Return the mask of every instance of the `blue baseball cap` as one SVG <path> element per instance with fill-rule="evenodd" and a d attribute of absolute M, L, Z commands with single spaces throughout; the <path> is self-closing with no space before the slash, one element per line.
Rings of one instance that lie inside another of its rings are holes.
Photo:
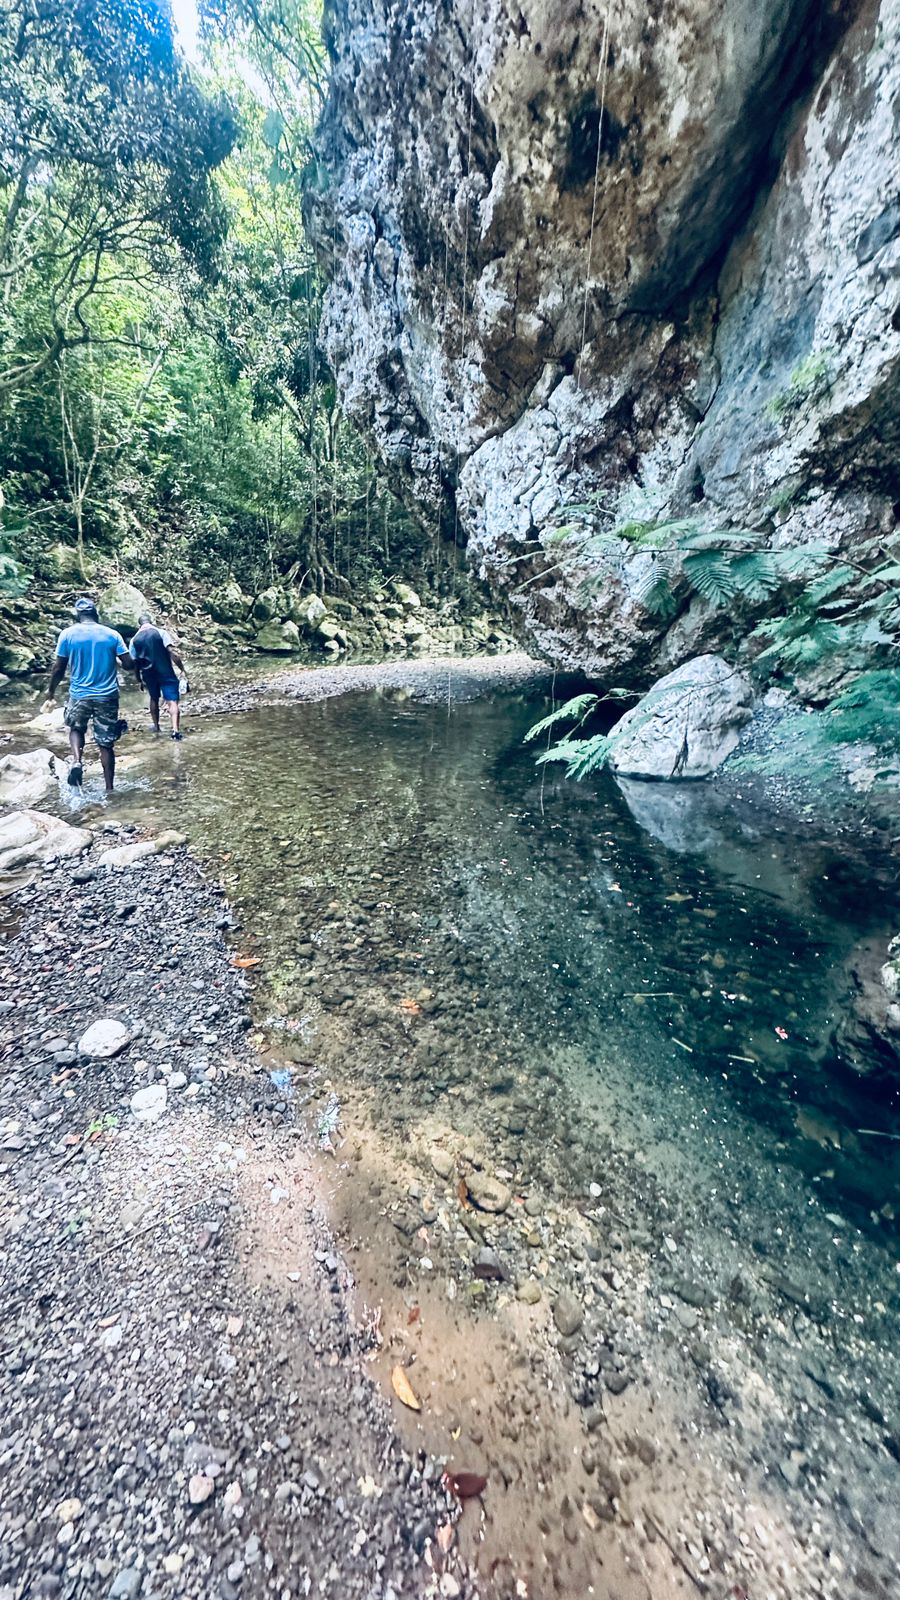
<path fill-rule="evenodd" d="M 96 601 L 89 597 L 80 597 L 74 603 L 73 610 L 76 616 L 85 613 L 97 613 L 97 605 Z"/>

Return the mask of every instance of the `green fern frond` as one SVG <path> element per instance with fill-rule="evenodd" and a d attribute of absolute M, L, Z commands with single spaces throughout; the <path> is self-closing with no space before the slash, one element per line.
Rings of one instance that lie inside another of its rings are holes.
<path fill-rule="evenodd" d="M 853 580 L 855 575 L 853 569 L 842 563 L 807 586 L 802 596 L 803 602 L 815 610 L 844 588 Z"/>
<path fill-rule="evenodd" d="M 530 727 L 525 735 L 523 742 L 528 743 L 550 729 L 567 720 L 574 721 L 579 726 L 590 714 L 597 705 L 599 697 L 591 692 L 574 697 L 557 708 L 553 712 Z"/>
<path fill-rule="evenodd" d="M 730 574 L 735 586 L 735 593 L 752 601 L 764 600 L 779 587 L 780 578 L 775 561 L 768 551 L 740 556 L 731 563 Z"/>
<path fill-rule="evenodd" d="M 700 596 L 715 605 L 726 606 L 734 598 L 737 588 L 733 571 L 734 563 L 716 551 L 710 550 L 686 556 L 683 564 L 685 577 Z"/>
<path fill-rule="evenodd" d="M 579 740 L 565 739 L 541 754 L 536 760 L 539 765 L 560 761 L 564 762 L 567 768 L 566 777 L 579 780 L 603 766 L 608 759 L 613 741 L 609 736 L 597 735 L 591 738 Z"/>

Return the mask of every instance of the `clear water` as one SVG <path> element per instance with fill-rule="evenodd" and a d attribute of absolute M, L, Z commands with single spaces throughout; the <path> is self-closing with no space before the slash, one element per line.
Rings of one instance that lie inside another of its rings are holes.
<path fill-rule="evenodd" d="M 563 1077 L 577 1115 L 600 1110 L 625 1138 L 662 1148 L 692 1176 L 723 1157 L 758 1188 L 765 1170 L 799 1176 L 795 1204 L 838 1208 L 882 1237 L 900 1181 L 900 1098 L 872 1090 L 841 1067 L 831 1041 L 849 992 L 845 964 L 859 940 L 895 929 L 900 908 L 874 863 L 855 851 L 853 839 L 823 840 L 799 823 L 778 823 L 703 786 L 619 786 L 608 775 L 578 787 L 535 765 L 521 738 L 539 708 L 507 697 L 450 710 L 374 693 L 212 719 L 194 727 L 182 746 L 133 741 L 141 753 L 117 811 L 184 827 L 222 871 L 242 920 L 241 949 L 258 957 L 262 1010 L 288 1019 L 312 1060 L 327 1044 L 321 1019 L 341 1015 L 358 1025 L 358 1051 L 345 1066 L 382 1095 L 387 1071 L 392 1118 L 453 1086 L 462 1104 L 476 1106 L 511 1073 L 524 1100 L 550 1067 Z"/>

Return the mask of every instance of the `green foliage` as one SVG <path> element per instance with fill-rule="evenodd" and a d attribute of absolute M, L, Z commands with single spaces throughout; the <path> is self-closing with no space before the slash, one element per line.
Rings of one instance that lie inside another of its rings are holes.
<path fill-rule="evenodd" d="M 766 412 L 770 419 L 781 425 L 806 404 L 815 403 L 823 398 L 832 386 L 834 366 L 834 354 L 830 349 L 807 355 L 792 371 L 787 389 L 778 392 L 767 404 Z"/>
<path fill-rule="evenodd" d="M 586 693 L 572 698 L 556 709 L 550 714 L 533 725 L 525 735 L 525 743 L 529 742 L 558 725 L 563 721 L 574 721 L 578 726 L 585 721 L 598 704 L 599 697 L 592 693 Z"/>
<path fill-rule="evenodd" d="M 153 0 L 0 0 L 0 271 L 4 291 L 0 305 L 0 393 L 14 391 L 54 365 L 62 351 L 97 339 L 88 317 L 92 302 L 111 282 L 145 274 L 150 261 L 156 278 L 190 272 L 209 277 L 222 231 L 211 175 L 234 143 L 235 124 L 225 101 L 207 99 L 185 70 L 174 48 L 169 9 Z"/>
<path fill-rule="evenodd" d="M 895 669 L 865 671 L 828 705 L 825 724 L 825 735 L 830 743 L 873 742 L 883 751 L 900 756 L 900 673 Z"/>
<path fill-rule="evenodd" d="M 0 268 L 4 290 L 0 308 L 0 479 L 8 502 L 4 590 L 19 584 L 24 570 L 49 571 L 53 546 L 73 546 L 84 572 L 94 557 L 124 563 L 135 576 L 177 592 L 189 578 L 211 586 L 231 572 L 252 592 L 286 574 L 319 589 L 388 578 L 422 559 L 422 536 L 377 475 L 364 445 L 343 419 L 317 337 L 322 286 L 303 222 L 300 181 L 325 77 L 316 0 L 211 0 L 205 9 L 207 56 L 202 70 L 188 69 L 174 49 L 169 8 L 157 0 L 0 0 L 0 208 Z"/>
<path fill-rule="evenodd" d="M 572 735 L 589 719 L 600 703 L 600 697 L 593 693 L 585 693 L 571 698 L 535 724 L 527 732 L 523 742 L 527 743 L 559 727 L 562 722 L 570 722 L 575 725 L 558 744 L 550 745 L 536 758 L 539 765 L 555 762 L 564 762 L 567 769 L 566 776 L 581 779 L 602 766 L 607 759 L 611 741 L 603 735 L 596 735 L 578 740 Z"/>
<path fill-rule="evenodd" d="M 604 766 L 610 754 L 613 742 L 610 737 L 599 734 L 582 740 L 566 738 L 537 757 L 537 765 L 553 762 L 563 762 L 566 766 L 566 777 L 581 780 Z"/>
<path fill-rule="evenodd" d="M 720 528 L 701 516 L 665 520 L 633 518 L 597 527 L 606 515 L 603 495 L 598 495 L 585 502 L 564 508 L 567 524 L 553 531 L 552 544 L 559 552 L 560 561 L 594 568 L 579 583 L 584 602 L 598 589 L 621 554 L 622 541 L 649 557 L 644 571 L 639 573 L 631 593 L 648 613 L 665 618 L 676 614 L 679 595 L 697 594 L 712 605 L 724 608 L 738 601 L 754 606 L 768 600 L 783 584 L 812 569 L 829 554 L 821 547 L 773 550 L 768 547 L 765 535 L 753 530 Z"/>

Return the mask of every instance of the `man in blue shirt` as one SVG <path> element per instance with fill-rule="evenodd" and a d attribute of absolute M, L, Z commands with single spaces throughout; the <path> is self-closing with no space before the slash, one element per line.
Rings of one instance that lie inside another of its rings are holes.
<path fill-rule="evenodd" d="M 119 718 L 119 692 L 116 667 L 135 670 L 135 664 L 121 635 L 114 630 L 101 624 L 95 602 L 87 597 L 75 601 L 74 612 L 77 621 L 59 635 L 48 688 L 50 704 L 68 667 L 70 671 L 69 697 L 64 716 L 73 757 L 67 781 L 74 786 L 81 786 L 83 774 L 83 755 L 88 722 L 93 721 L 94 740 L 98 746 L 107 795 L 113 791 L 115 767 L 115 743 L 125 729 Z"/>

